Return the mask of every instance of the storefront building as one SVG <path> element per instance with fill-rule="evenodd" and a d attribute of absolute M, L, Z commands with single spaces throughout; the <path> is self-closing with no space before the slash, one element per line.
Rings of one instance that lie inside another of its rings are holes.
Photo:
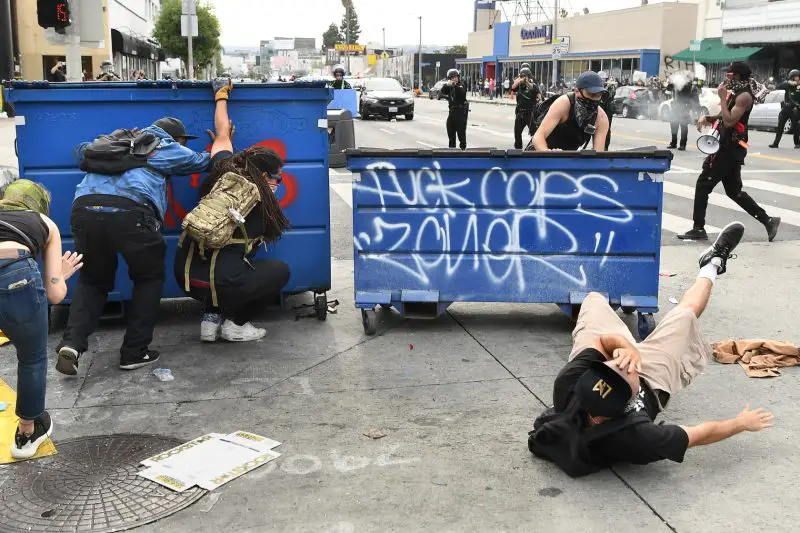
<path fill-rule="evenodd" d="M 672 63 L 671 56 L 683 50 L 695 36 L 697 20 L 697 5 L 685 3 L 663 3 L 616 11 L 567 17 L 559 20 L 556 32 L 551 20 L 513 27 L 509 22 L 495 23 L 491 29 L 471 33 L 468 38 L 468 57 L 458 62 L 463 77 L 472 80 L 480 78 L 514 79 L 522 62 L 530 63 L 536 80 L 549 85 L 553 82 L 553 63 L 554 47 L 558 46 L 556 79 L 570 85 L 584 70 L 603 71 L 621 82 L 630 81 L 636 71 L 645 72 L 648 77 L 665 75 Z"/>

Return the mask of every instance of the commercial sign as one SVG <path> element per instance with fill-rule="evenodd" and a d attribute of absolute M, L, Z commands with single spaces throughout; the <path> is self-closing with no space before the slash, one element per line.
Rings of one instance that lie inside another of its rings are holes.
<path fill-rule="evenodd" d="M 540 45 L 547 44 L 551 44 L 553 40 L 553 25 L 543 25 L 545 26 L 527 27 L 523 27 L 521 30 L 521 42 L 522 46 Z"/>
<path fill-rule="evenodd" d="M 375 54 L 369 54 L 368 57 L 368 65 L 371 66 L 372 66 L 377 64 L 377 55 Z"/>
<path fill-rule="evenodd" d="M 691 40 L 689 50 L 693 52 L 697 52 L 701 51 L 702 44 L 702 40 Z"/>
<path fill-rule="evenodd" d="M 361 52 L 363 53 L 366 49 L 367 46 L 353 43 L 349 44 L 345 43 L 335 43 L 335 50 L 342 52 Z"/>

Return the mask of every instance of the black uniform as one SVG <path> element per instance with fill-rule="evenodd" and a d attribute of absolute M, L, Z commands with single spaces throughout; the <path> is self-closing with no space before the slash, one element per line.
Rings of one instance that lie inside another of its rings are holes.
<path fill-rule="evenodd" d="M 699 107 L 699 95 L 691 83 L 687 83 L 681 90 L 675 90 L 673 85 L 669 85 L 668 89 L 673 91 L 673 99 L 670 109 L 670 117 L 671 139 L 670 147 L 674 148 L 678 146 L 678 131 L 680 127 L 681 138 L 679 147 L 686 148 L 688 137 L 688 125 L 691 120 L 690 113 L 691 109 L 695 107 Z"/>
<path fill-rule="evenodd" d="M 532 133 L 531 124 L 534 110 L 538 102 L 540 94 L 539 88 L 534 82 L 527 83 L 524 81 L 518 85 L 516 99 L 517 101 L 515 127 L 514 125 L 515 149 L 522 149 L 522 133 L 527 126 L 529 133 Z"/>
<path fill-rule="evenodd" d="M 794 141 L 795 147 L 800 146 L 800 84 L 789 82 L 782 82 L 778 87 L 778 90 L 785 90 L 785 98 L 779 116 L 779 122 L 773 146 L 777 147 L 782 137 L 785 125 L 789 120 L 792 124 Z"/>
<path fill-rule="evenodd" d="M 331 87 L 335 89 L 349 89 L 353 88 L 351 86 L 346 80 L 342 79 L 341 80 L 337 79 L 332 82 Z"/>
<path fill-rule="evenodd" d="M 742 190 L 741 170 L 748 151 L 739 141 L 748 142 L 748 122 L 752 106 L 745 112 L 739 121 L 744 127 L 744 133 L 736 133 L 735 127 L 730 128 L 725 126 L 720 119 L 720 148 L 717 153 L 707 156 L 703 164 L 703 169 L 698 179 L 695 192 L 693 219 L 695 228 L 703 228 L 705 224 L 705 218 L 709 196 L 717 184 L 722 182 L 727 195 L 753 217 L 766 226 L 770 222 L 770 218 L 765 211 L 747 193 Z M 733 109 L 737 98 L 744 93 L 753 94 L 748 87 L 734 93 L 728 104 L 728 109 Z"/>
<path fill-rule="evenodd" d="M 448 101 L 449 109 L 449 113 L 446 125 L 450 148 L 456 148 L 456 136 L 458 136 L 459 144 L 461 149 L 465 150 L 467 146 L 466 135 L 467 120 L 469 108 L 467 100 L 467 93 L 466 88 L 459 82 L 455 84 L 445 83 L 441 90 L 441 94 L 445 96 Z"/>

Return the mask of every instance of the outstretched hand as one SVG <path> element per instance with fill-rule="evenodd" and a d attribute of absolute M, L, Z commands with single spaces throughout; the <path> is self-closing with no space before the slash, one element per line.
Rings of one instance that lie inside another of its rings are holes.
<path fill-rule="evenodd" d="M 752 432 L 757 432 L 773 426 L 774 415 L 763 408 L 759 408 L 754 410 L 749 410 L 749 403 L 737 417 L 737 420 L 741 423 L 744 430 Z"/>

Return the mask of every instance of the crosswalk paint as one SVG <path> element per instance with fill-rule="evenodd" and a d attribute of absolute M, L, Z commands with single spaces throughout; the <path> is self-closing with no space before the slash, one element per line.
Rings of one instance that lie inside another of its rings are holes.
<path fill-rule="evenodd" d="M 684 233 L 693 227 L 693 221 L 682 217 L 681 217 L 664 212 L 662 214 L 662 229 L 673 233 L 680 234 Z M 708 234 L 716 234 L 720 232 L 720 228 L 706 224 L 705 229 Z"/>
<path fill-rule="evenodd" d="M 800 213 L 793 211 L 772 206 L 767 206 L 767 211 L 770 216 L 774 216 L 781 217 L 783 223 L 800 227 Z M 664 188 L 665 193 L 689 199 L 694 199 L 694 188 L 687 186 L 665 181 Z M 709 198 L 709 203 L 712 205 L 729 209 L 741 212 L 744 212 L 735 202 L 726 196 L 718 193 L 712 193 Z"/>
<path fill-rule="evenodd" d="M 396 133 L 383 128 L 380 128 L 380 132 L 381 131 L 387 134 L 392 135 L 396 135 Z"/>
<path fill-rule="evenodd" d="M 419 144 L 428 147 L 433 148 L 437 148 L 437 146 L 432 144 L 421 141 L 415 141 Z"/>
<path fill-rule="evenodd" d="M 789 196 L 800 197 L 800 188 L 788 186 L 760 180 L 744 180 L 743 184 L 745 188 L 753 188 L 778 193 Z"/>
<path fill-rule="evenodd" d="M 352 184 L 348 183 L 338 183 L 334 184 L 329 185 L 339 197 L 351 208 L 353 204 Z"/>

